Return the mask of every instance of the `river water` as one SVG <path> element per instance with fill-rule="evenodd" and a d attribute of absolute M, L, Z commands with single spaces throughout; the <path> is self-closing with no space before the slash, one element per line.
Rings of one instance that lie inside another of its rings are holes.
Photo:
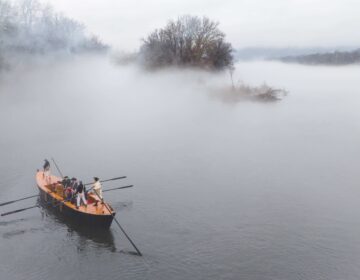
<path fill-rule="evenodd" d="M 0 218 L 0 279 L 157 279 L 277 279 L 360 279 L 360 172 L 360 93 L 360 67 L 311 67 L 268 62 L 239 63 L 234 77 L 255 85 L 264 82 L 287 89 L 290 94 L 281 101 L 273 103 L 243 102 L 226 102 L 210 94 L 211 89 L 229 83 L 228 75 L 171 70 L 149 74 L 134 66 L 117 66 L 103 58 L 81 57 L 59 62 L 48 61 L 34 65 L 22 65 L 0 77 L 0 127 L 1 131 L 0 186 L 0 202 L 36 193 L 35 172 L 42 164 L 44 159 L 54 157 L 64 174 L 88 181 L 95 175 L 103 179 L 126 175 L 126 180 L 104 184 L 104 189 L 133 183 L 135 188 L 106 193 L 105 198 L 116 210 L 119 221 L 145 256 L 139 257 L 133 254 L 133 249 L 114 223 L 109 231 L 84 230 L 69 224 L 42 207 Z M 37 204 L 35 198 L 0 208 L 4 212 Z"/>

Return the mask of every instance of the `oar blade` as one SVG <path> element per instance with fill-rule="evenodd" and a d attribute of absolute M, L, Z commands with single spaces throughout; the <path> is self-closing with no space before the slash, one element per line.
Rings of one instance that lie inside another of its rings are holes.
<path fill-rule="evenodd" d="M 114 220 L 119 227 L 122 232 L 132 245 L 140 257 L 141 255 L 142 257 L 142 254 L 128 235 L 122 227 L 116 218 L 114 214 L 112 214 Z M 112 212 L 109 208 L 105 202 L 104 205 L 111 214 Z M 102 200 L 103 200 L 96 192 L 95 193 L 101 201 Z"/>

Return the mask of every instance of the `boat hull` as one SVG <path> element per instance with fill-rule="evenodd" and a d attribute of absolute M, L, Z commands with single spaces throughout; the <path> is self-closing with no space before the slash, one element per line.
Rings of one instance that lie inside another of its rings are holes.
<path fill-rule="evenodd" d="M 104 204 L 98 203 L 98 206 L 95 206 L 94 200 L 93 196 L 89 194 L 88 207 L 81 206 L 80 208 L 76 208 L 76 205 L 68 201 L 65 201 L 63 197 L 59 195 L 48 187 L 46 187 L 44 176 L 42 172 L 37 172 L 37 184 L 39 191 L 39 200 L 41 205 L 46 208 L 70 222 L 76 225 L 82 226 L 82 227 L 86 226 L 90 227 L 94 229 L 100 229 L 98 228 L 108 229 L 111 225 L 115 215 L 115 213 L 109 204 Z M 55 182 L 61 178 L 53 177 L 51 181 Z"/>
<path fill-rule="evenodd" d="M 41 189 L 39 189 L 40 198 L 40 202 L 42 206 L 47 208 L 58 215 L 60 215 L 76 225 L 86 226 L 100 228 L 108 228 L 111 226 L 113 219 L 113 215 L 99 216 L 101 215 L 93 215 L 77 211 L 72 208 L 68 207 L 62 203 L 61 203 Z"/>

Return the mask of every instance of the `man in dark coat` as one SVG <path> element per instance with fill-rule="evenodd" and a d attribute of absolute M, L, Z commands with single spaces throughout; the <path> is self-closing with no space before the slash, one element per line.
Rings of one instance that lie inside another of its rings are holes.
<path fill-rule="evenodd" d="M 86 209 L 87 205 L 87 202 L 85 198 L 85 187 L 82 182 L 81 180 L 77 187 L 77 189 L 75 193 L 76 197 L 76 208 L 79 209 L 81 200 L 84 204 Z"/>

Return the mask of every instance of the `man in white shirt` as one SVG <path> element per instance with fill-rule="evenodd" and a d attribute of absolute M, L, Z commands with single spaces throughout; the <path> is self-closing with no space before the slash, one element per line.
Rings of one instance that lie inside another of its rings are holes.
<path fill-rule="evenodd" d="M 97 198 L 97 199 L 99 198 L 100 199 L 102 204 L 104 203 L 103 200 L 102 190 L 102 186 L 98 177 L 94 177 L 94 183 L 92 187 L 93 190 Z M 99 200 L 98 199 L 95 204 L 96 207 L 97 205 Z"/>

